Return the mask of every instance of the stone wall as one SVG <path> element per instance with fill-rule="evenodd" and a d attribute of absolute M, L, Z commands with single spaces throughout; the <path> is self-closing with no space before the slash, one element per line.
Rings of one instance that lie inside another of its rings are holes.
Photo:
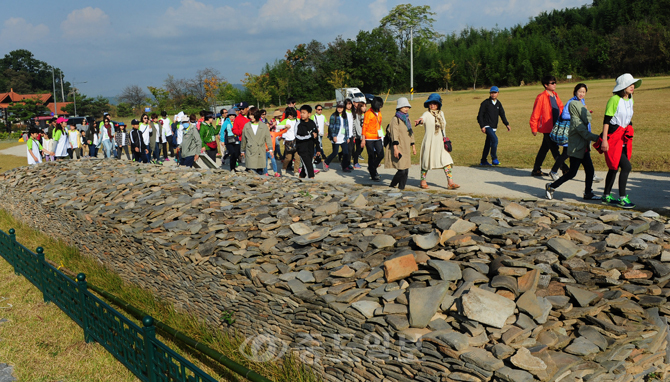
<path fill-rule="evenodd" d="M 1 207 L 23 221 L 53 237 L 62 238 L 120 275 L 123 279 L 150 290 L 180 308 L 227 330 L 235 330 L 246 335 L 254 358 L 261 361 L 292 350 L 330 381 L 426 381 L 639 380 L 652 373 L 667 376 L 668 334 L 670 258 L 667 220 L 652 212 L 615 211 L 543 201 L 510 202 L 376 188 L 297 181 L 293 178 L 272 179 L 217 170 L 166 169 L 112 161 L 75 161 L 20 168 L 0 175 Z M 228 328 L 221 316 L 231 313 L 236 322 Z"/>

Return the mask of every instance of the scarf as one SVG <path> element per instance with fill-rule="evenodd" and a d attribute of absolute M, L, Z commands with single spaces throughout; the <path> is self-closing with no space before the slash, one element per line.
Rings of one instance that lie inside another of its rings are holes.
<path fill-rule="evenodd" d="M 435 118 L 435 134 L 436 134 L 442 130 L 443 126 L 442 127 L 442 122 L 443 122 L 440 114 L 440 110 L 429 110 L 430 114 Z"/>
<path fill-rule="evenodd" d="M 408 133 L 410 137 L 413 135 L 413 131 L 411 125 L 408 115 L 408 114 L 400 112 L 401 111 L 396 111 L 395 117 L 396 116 L 397 117 L 406 124 L 408 131 Z"/>

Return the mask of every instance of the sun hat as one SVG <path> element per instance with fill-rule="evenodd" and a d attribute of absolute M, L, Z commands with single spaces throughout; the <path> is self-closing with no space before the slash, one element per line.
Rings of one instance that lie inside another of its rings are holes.
<path fill-rule="evenodd" d="M 66 118 L 62 117 L 58 117 L 58 119 L 56 121 L 57 124 L 64 123 L 62 122 L 66 122 L 69 120 Z"/>
<path fill-rule="evenodd" d="M 442 107 L 442 101 L 441 96 L 437 93 L 431 93 L 428 98 L 424 103 L 424 107 L 427 108 L 428 108 L 430 103 L 434 102 L 439 104 L 440 108 Z"/>
<path fill-rule="evenodd" d="M 493 86 L 491 87 L 489 92 L 491 93 L 495 92 L 499 92 L 499 88 L 497 86 Z"/>
<path fill-rule="evenodd" d="M 275 110 L 273 113 L 273 117 L 275 118 L 280 117 L 282 116 L 282 112 L 278 110 Z"/>
<path fill-rule="evenodd" d="M 613 93 L 615 93 L 625 89 L 631 85 L 635 84 L 635 88 L 639 87 L 642 81 L 634 78 L 630 73 L 626 73 L 616 78 L 616 85 L 613 90 Z"/>
<path fill-rule="evenodd" d="M 397 104 L 396 109 L 397 110 L 404 107 L 410 107 L 411 109 L 411 106 L 407 98 L 406 97 L 402 97 L 397 100 Z"/>

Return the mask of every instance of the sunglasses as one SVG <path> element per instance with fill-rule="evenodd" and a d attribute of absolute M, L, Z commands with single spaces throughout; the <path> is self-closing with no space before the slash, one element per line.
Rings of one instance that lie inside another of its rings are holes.
<path fill-rule="evenodd" d="M 554 81 L 550 82 L 549 81 L 549 85 L 554 85 L 557 83 Z"/>
<path fill-rule="evenodd" d="M 322 109 L 318 108 L 320 109 L 316 109 L 316 111 L 322 111 Z"/>

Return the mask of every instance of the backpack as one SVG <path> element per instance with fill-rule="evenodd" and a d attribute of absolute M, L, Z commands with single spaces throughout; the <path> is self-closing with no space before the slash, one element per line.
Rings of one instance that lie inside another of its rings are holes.
<path fill-rule="evenodd" d="M 550 139 L 556 143 L 561 146 L 568 144 L 568 136 L 571 124 L 570 120 L 566 120 L 559 118 L 552 129 L 550 135 Z"/>

